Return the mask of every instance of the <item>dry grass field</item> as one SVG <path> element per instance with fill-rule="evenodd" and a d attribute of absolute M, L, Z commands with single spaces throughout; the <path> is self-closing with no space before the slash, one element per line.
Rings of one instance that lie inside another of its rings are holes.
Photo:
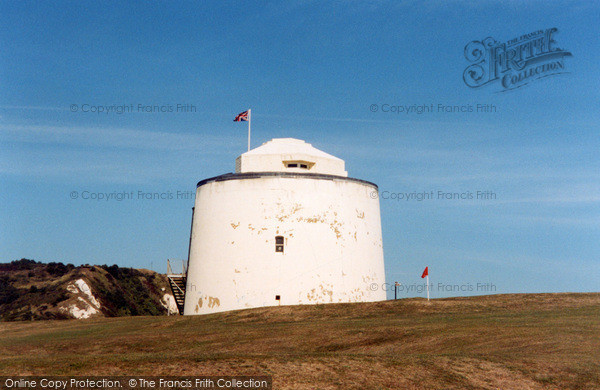
<path fill-rule="evenodd" d="M 600 389 L 600 293 L 588 294 L 518 294 L 427 300 L 411 299 L 373 303 L 263 308 L 198 317 L 131 317 L 54 321 L 0 323 L 0 375 L 85 375 L 89 374 L 106 375 L 272 375 L 276 389 Z"/>

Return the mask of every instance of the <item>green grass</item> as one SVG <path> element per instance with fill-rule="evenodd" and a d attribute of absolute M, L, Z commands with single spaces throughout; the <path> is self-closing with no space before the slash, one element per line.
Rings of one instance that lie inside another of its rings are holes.
<path fill-rule="evenodd" d="M 507 295 L 433 300 L 409 299 L 376 303 L 264 308 L 196 317 L 129 317 L 83 320 L 0 323 L 0 374 L 59 375 L 168 375 L 273 375 L 275 388 L 313 389 L 318 388 L 420 388 L 493 389 L 600 388 L 600 294 L 536 294 L 532 295 Z"/>

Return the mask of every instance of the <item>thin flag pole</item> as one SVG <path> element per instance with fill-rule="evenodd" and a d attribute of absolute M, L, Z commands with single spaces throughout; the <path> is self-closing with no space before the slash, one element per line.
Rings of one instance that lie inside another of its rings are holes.
<path fill-rule="evenodd" d="M 250 151 L 251 137 L 251 109 L 248 109 L 248 151 Z"/>
<path fill-rule="evenodd" d="M 430 300 L 429 291 L 429 277 L 428 274 L 426 278 L 427 278 L 426 283 L 427 281 L 427 298 L 428 302 Z"/>

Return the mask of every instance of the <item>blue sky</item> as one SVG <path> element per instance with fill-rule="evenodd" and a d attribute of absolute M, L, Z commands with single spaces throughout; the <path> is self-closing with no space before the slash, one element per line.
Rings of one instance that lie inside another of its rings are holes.
<path fill-rule="evenodd" d="M 50 2 L 0 1 L 0 261 L 28 258 L 84 264 L 114 264 L 165 271 L 165 258 L 186 258 L 193 199 L 100 201 L 69 198 L 72 191 L 172 193 L 194 191 L 197 181 L 234 170 L 234 159 L 246 149 L 246 125 L 232 122 L 235 114 L 252 107 L 253 147 L 276 137 L 297 137 L 345 160 L 350 176 L 377 182 L 382 193 L 493 191 L 496 200 L 381 200 L 387 281 L 401 281 L 405 287 L 418 284 L 423 267 L 429 266 L 433 297 L 478 294 L 477 283 L 493 283 L 497 293 L 526 292 L 599 291 L 600 281 L 600 76 L 600 5 L 593 2 L 407 2 L 385 1 L 311 2 Z M 564 59 L 566 73 L 540 79 L 514 91 L 500 92 L 499 82 L 478 88 L 467 88 L 461 75 L 469 63 L 463 55 L 466 43 L 488 37 L 504 42 L 527 33 L 556 27 L 555 42 L 573 55 Z M 435 112 L 416 114 L 382 112 L 383 105 L 495 105 L 497 112 Z M 196 112 L 110 113 L 80 112 L 84 106 L 192 104 Z M 461 292 L 437 284 L 465 286 Z M 423 296 L 404 289 L 399 296 Z"/>

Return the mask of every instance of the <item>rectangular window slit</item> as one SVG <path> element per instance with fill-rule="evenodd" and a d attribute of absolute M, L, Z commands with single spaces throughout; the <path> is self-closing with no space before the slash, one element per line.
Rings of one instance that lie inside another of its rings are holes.
<path fill-rule="evenodd" d="M 275 239 L 275 252 L 279 253 L 283 253 L 284 251 L 284 237 L 282 236 L 276 236 Z"/>

